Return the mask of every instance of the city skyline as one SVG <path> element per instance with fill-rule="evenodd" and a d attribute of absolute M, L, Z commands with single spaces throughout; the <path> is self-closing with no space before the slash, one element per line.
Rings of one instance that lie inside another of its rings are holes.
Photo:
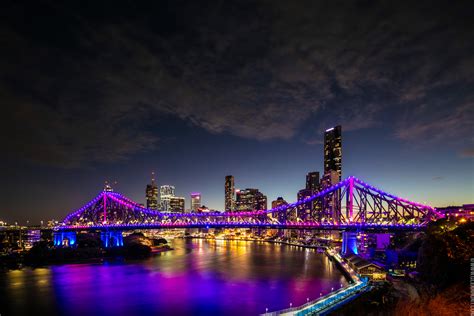
<path fill-rule="evenodd" d="M 361 315 L 463 315 L 468 313 L 474 250 L 474 1 L 421 0 L 417 1 L 238 0 L 198 1 L 37 0 L 33 1 L 3 1 L 0 5 L 0 149 L 0 315 L 176 315 Z"/>
<path fill-rule="evenodd" d="M 352 175 L 406 198 L 438 206 L 473 203 L 474 181 L 474 133 L 472 53 L 473 49 L 472 2 L 447 3 L 418 2 L 407 8 L 395 3 L 323 3 L 311 1 L 294 3 L 242 2 L 227 1 L 219 5 L 175 2 L 167 3 L 149 2 L 136 6 L 121 2 L 105 5 L 82 6 L 69 3 L 10 3 L 3 7 L 4 17 L 0 23 L 4 42 L 0 64 L 0 102 L 6 106 L 1 118 L 5 132 L 0 137 L 3 153 L 0 158 L 3 167 L 0 179 L 0 220 L 35 223 L 52 218 L 58 219 L 102 190 L 105 179 L 118 180 L 115 189 L 144 204 L 144 187 L 150 180 L 150 172 L 155 170 L 159 184 L 174 184 L 177 195 L 189 198 L 189 192 L 201 191 L 206 207 L 221 210 L 225 209 L 222 189 L 225 175 L 235 176 L 236 188 L 259 188 L 271 201 L 280 196 L 289 202 L 295 201 L 297 192 L 304 187 L 308 171 L 324 172 L 323 147 L 325 130 L 338 125 L 343 126 L 344 156 L 343 179 Z"/>
<path fill-rule="evenodd" d="M 311 174 L 320 172 L 322 181 L 324 175 L 320 170 L 324 170 L 324 150 L 320 154 L 321 168 L 319 169 L 309 170 L 300 176 L 298 180 L 300 189 L 295 189 L 295 192 L 289 191 L 284 192 L 286 193 L 277 192 L 275 196 L 268 194 L 266 190 L 261 188 L 257 185 L 250 184 L 248 185 L 236 185 L 234 184 L 235 190 L 250 188 L 254 187 L 259 189 L 264 195 L 268 197 L 269 202 L 279 197 L 283 197 L 286 201 L 292 202 L 297 201 L 297 194 L 301 189 L 308 185 L 309 178 Z M 193 193 L 193 191 L 189 192 L 185 192 L 181 189 L 175 190 L 176 186 L 169 184 L 171 182 L 166 182 L 167 184 L 161 183 L 155 179 L 156 176 L 154 171 L 152 171 L 152 183 L 159 189 L 163 187 L 171 187 L 173 191 L 173 196 L 188 196 L 190 201 L 190 205 L 189 210 L 191 207 L 191 199 L 190 197 Z M 225 196 L 224 192 L 221 192 L 222 195 L 219 198 L 215 199 L 217 201 L 209 200 L 206 205 L 209 209 L 224 210 L 224 201 L 222 201 L 222 205 L 223 206 L 219 207 L 218 199 L 224 200 Z M 442 206 L 459 205 L 468 203 L 472 203 L 468 200 L 451 203 L 448 203 L 444 205 L 435 205 L 431 203 L 426 203 L 432 206 Z M 142 196 L 134 199 L 140 202 L 145 202 L 142 204 L 146 205 L 146 194 L 142 194 Z M 116 181 L 114 186 L 111 187 L 123 193 L 120 189 L 120 181 L 118 182 Z M 225 180 L 227 176 L 222 179 L 221 188 L 225 184 Z M 35 223 L 34 219 L 32 220 L 29 218 L 36 218 L 34 217 L 29 217 L 28 221 L 31 223 Z M 342 179 L 346 179 L 349 175 L 343 173 Z M 46 218 L 40 217 L 40 220 L 46 221 L 52 218 Z M 240 183 L 239 178 L 233 176 L 233 178 L 237 178 L 236 183 L 238 184 Z M 16 219 L 10 219 L 10 222 L 18 220 Z M 108 181 L 105 181 L 106 185 L 109 186 Z M 158 200 L 161 204 L 161 199 L 159 196 Z M 61 217 L 53 219 L 61 220 Z M 276 192 L 271 189 L 269 191 Z M 400 193 L 401 197 L 404 194 Z M 3 221 L 7 218 L 2 218 Z M 131 191 L 134 192 L 135 188 Z M 72 209 L 75 207 L 73 204 Z M 154 168 L 155 171 L 158 168 Z M 346 146 L 346 143 L 343 144 Z M 347 158 L 345 155 L 345 159 Z M 209 191 L 211 192 L 215 190 Z M 201 200 L 201 194 L 200 197 Z"/>

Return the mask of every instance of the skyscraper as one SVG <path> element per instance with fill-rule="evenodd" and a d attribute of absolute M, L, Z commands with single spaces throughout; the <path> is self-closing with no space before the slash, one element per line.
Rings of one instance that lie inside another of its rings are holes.
<path fill-rule="evenodd" d="M 175 197 L 175 196 L 170 198 L 170 211 L 173 212 L 184 213 L 185 209 L 185 198 L 183 197 Z"/>
<path fill-rule="evenodd" d="M 297 210 L 298 210 L 297 214 L 294 214 L 299 218 L 305 220 L 309 217 L 314 207 L 313 208 L 315 201 L 310 201 L 305 203 L 298 205 Z M 300 201 L 309 198 L 315 193 L 313 190 L 304 188 L 306 189 L 299 190 L 297 194 L 297 200 Z"/>
<path fill-rule="evenodd" d="M 267 210 L 267 197 L 261 193 L 258 189 L 248 188 L 244 190 L 240 190 L 236 192 L 236 196 L 235 209 L 241 211 L 263 210 Z"/>
<path fill-rule="evenodd" d="M 282 197 L 278 197 L 277 199 L 271 202 L 271 208 L 274 209 L 280 206 L 286 205 L 288 204 Z M 272 218 L 274 218 L 278 219 L 279 215 L 279 214 L 283 214 L 281 212 L 277 212 L 275 213 L 271 213 L 267 214 Z M 280 216 L 282 220 L 284 219 L 282 218 L 284 217 Z"/>
<path fill-rule="evenodd" d="M 171 198 L 175 196 L 175 187 L 171 185 L 164 185 L 160 187 L 160 191 L 161 207 L 162 211 L 167 212 L 171 211 L 170 210 L 170 202 Z"/>
<path fill-rule="evenodd" d="M 326 129 L 324 136 L 324 174 L 328 174 L 331 169 L 337 172 L 339 181 L 341 180 L 342 172 L 342 140 L 341 125 Z"/>
<path fill-rule="evenodd" d="M 158 208 L 158 188 L 155 183 L 155 175 L 153 171 L 151 175 L 152 175 L 151 184 L 146 185 L 146 207 L 149 209 L 157 210 Z"/>
<path fill-rule="evenodd" d="M 234 177 L 231 175 L 229 175 L 225 177 L 225 211 L 230 212 L 228 211 L 233 211 L 235 207 L 235 200 L 234 191 L 235 193 L 234 184 Z"/>
<path fill-rule="evenodd" d="M 313 171 L 315 172 L 309 172 L 306 176 L 306 189 L 309 190 L 313 191 L 315 193 L 319 191 L 320 185 L 320 176 L 319 172 Z"/>
<path fill-rule="evenodd" d="M 309 198 L 320 191 L 320 175 L 318 171 L 315 171 L 307 173 L 306 178 L 306 183 L 305 188 L 298 191 L 297 196 L 297 200 L 300 201 Z M 308 219 L 312 217 L 314 218 L 319 210 L 317 199 L 303 204 L 301 204 L 297 207 L 298 211 L 297 213 L 297 217 L 304 220 Z"/>
<path fill-rule="evenodd" d="M 323 203 L 322 208 L 320 214 L 320 220 L 325 223 L 335 223 L 339 220 L 340 214 L 340 210 L 341 206 L 339 202 L 340 190 L 336 190 L 332 196 L 328 197 L 323 197 Z M 323 177 L 321 180 L 321 189 L 324 190 L 338 183 L 340 179 L 340 177 L 336 170 L 329 170 Z"/>
<path fill-rule="evenodd" d="M 271 205 L 272 209 L 277 208 L 279 206 L 285 205 L 289 204 L 281 197 L 278 197 L 276 200 L 272 201 Z"/>
<path fill-rule="evenodd" d="M 191 211 L 196 213 L 201 206 L 201 194 L 199 193 L 191 193 Z"/>

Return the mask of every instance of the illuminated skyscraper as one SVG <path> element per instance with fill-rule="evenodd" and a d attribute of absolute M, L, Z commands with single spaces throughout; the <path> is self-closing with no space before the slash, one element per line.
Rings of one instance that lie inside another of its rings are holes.
<path fill-rule="evenodd" d="M 267 209 L 267 197 L 261 193 L 258 189 L 248 188 L 244 190 L 236 190 L 236 200 L 235 209 L 239 211 L 265 210 Z"/>
<path fill-rule="evenodd" d="M 278 197 L 277 199 L 271 202 L 271 208 L 274 209 L 280 206 L 286 205 L 288 204 L 282 197 Z M 274 213 L 269 213 L 268 215 L 272 218 L 277 218 L 278 220 L 279 214 L 283 214 L 281 212 L 278 212 Z M 283 220 L 284 220 L 282 216 L 281 218 Z"/>
<path fill-rule="evenodd" d="M 183 197 L 171 197 L 170 202 L 170 210 L 171 212 L 175 212 L 184 213 L 185 209 L 185 198 Z"/>
<path fill-rule="evenodd" d="M 155 176 L 154 172 L 152 172 L 152 176 L 151 183 L 146 186 L 146 207 L 150 209 L 157 210 L 158 208 L 158 188 L 155 183 Z"/>
<path fill-rule="evenodd" d="M 298 191 L 297 196 L 297 200 L 300 201 L 309 198 L 320 191 L 320 175 L 318 171 L 309 172 L 306 176 L 306 185 L 304 189 Z M 301 204 L 297 207 L 298 211 L 297 216 L 301 219 L 305 220 L 315 216 L 315 214 L 319 211 L 318 202 L 316 200 Z"/>
<path fill-rule="evenodd" d="M 277 208 L 277 207 L 282 205 L 286 205 L 288 204 L 282 197 L 278 197 L 276 200 L 272 201 L 271 205 L 272 209 Z"/>
<path fill-rule="evenodd" d="M 199 193 L 191 193 L 191 212 L 197 212 L 201 206 L 201 194 Z"/>
<path fill-rule="evenodd" d="M 331 197 L 327 197 L 323 198 L 323 203 L 322 208 L 320 214 L 320 219 L 322 222 L 333 223 L 337 223 L 340 213 L 340 209 L 341 205 L 338 204 L 340 194 L 340 190 L 337 190 Z M 321 180 L 321 190 L 324 190 L 338 183 L 340 179 L 339 174 L 334 170 L 329 170 L 323 177 Z"/>
<path fill-rule="evenodd" d="M 341 180 L 342 172 L 342 138 L 341 127 L 340 125 L 326 130 L 324 136 L 324 175 L 328 174 L 331 169 L 337 172 L 339 181 Z"/>
<path fill-rule="evenodd" d="M 167 212 L 171 211 L 170 210 L 170 202 L 171 198 L 175 196 L 175 187 L 171 185 L 164 185 L 160 187 L 160 191 L 161 207 L 162 211 Z"/>
<path fill-rule="evenodd" d="M 234 192 L 235 194 L 234 183 L 234 177 L 231 175 L 229 175 L 225 177 L 225 211 L 233 211 L 235 207 L 235 197 Z"/>
<path fill-rule="evenodd" d="M 320 185 L 320 176 L 319 172 L 313 171 L 315 172 L 309 172 L 306 176 L 306 189 L 309 190 L 313 191 L 315 193 L 319 191 Z"/>

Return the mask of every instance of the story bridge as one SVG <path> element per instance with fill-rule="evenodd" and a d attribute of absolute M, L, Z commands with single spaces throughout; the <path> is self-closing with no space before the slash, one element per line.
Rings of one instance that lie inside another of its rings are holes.
<path fill-rule="evenodd" d="M 224 212 L 180 213 L 151 210 L 116 192 L 104 190 L 88 203 L 66 216 L 64 220 L 54 228 L 54 242 L 57 246 L 62 245 L 65 239 L 74 245 L 77 231 L 100 231 L 105 247 L 123 245 L 122 232 L 127 230 L 179 228 L 242 228 L 320 230 L 344 230 L 343 246 L 352 248 L 355 244 L 355 231 L 390 232 L 403 230 L 412 231 L 423 229 L 429 222 L 442 217 L 433 207 L 401 198 L 370 185 L 355 177 L 349 177 L 339 183 L 314 194 L 308 198 L 267 210 L 259 210 Z"/>

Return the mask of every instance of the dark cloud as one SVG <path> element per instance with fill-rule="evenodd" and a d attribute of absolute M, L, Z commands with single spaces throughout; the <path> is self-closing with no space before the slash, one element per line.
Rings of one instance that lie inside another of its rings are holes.
<path fill-rule="evenodd" d="M 345 131 L 384 126 L 392 129 L 395 136 L 409 142 L 427 141 L 446 144 L 456 149 L 472 147 L 474 49 L 473 45 L 472 6 L 469 2 L 418 2 L 414 3 L 358 1 L 354 2 L 316 1 L 201 2 L 197 3 L 143 1 L 139 4 L 120 1 L 98 3 L 85 1 L 58 3 L 41 1 L 28 4 L 3 4 L 0 26 L 0 42 L 2 49 L 0 84 L 0 101 L 7 110 L 3 125 L 9 132 L 1 136 L 5 149 L 26 159 L 71 167 L 95 161 L 115 161 L 160 145 L 152 127 L 162 116 L 173 115 L 213 133 L 226 133 L 260 140 L 297 138 L 307 143 L 315 143 L 326 126 L 343 123 Z"/>

